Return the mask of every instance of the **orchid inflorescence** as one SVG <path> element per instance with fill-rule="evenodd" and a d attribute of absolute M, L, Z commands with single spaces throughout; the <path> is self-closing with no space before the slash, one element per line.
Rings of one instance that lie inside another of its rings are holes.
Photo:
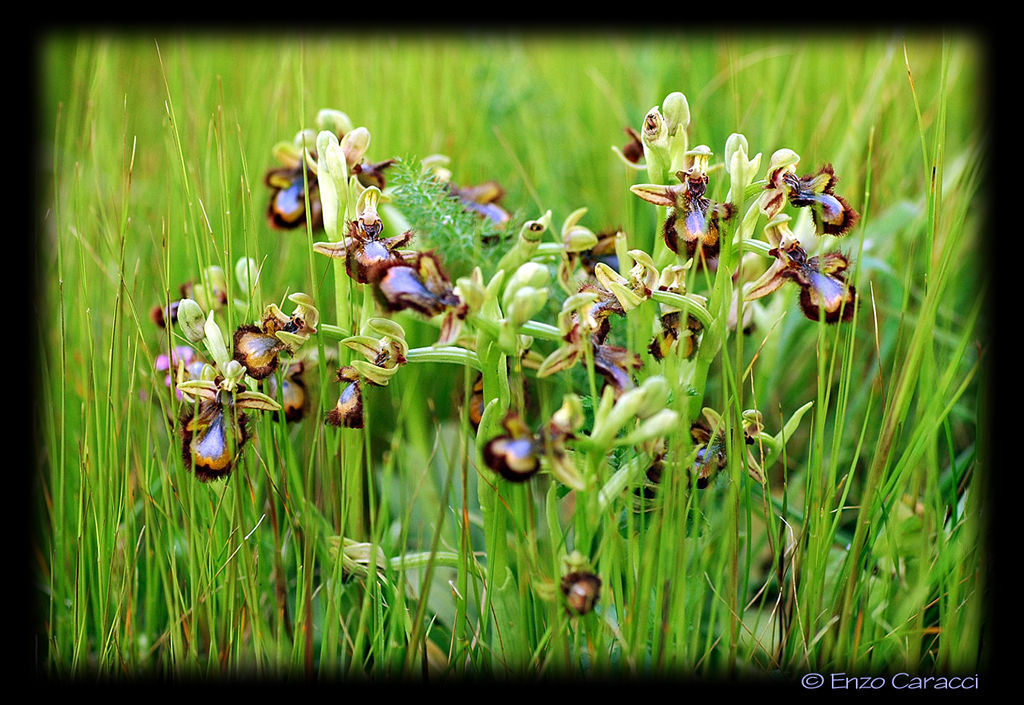
<path fill-rule="evenodd" d="M 189 347 L 161 358 L 159 369 L 171 375 L 183 403 L 180 424 L 184 462 L 202 481 L 227 477 L 250 435 L 245 410 L 283 412 L 286 421 L 302 420 L 309 405 L 303 374 L 319 361 L 308 344 L 329 329 L 339 344 L 339 362 L 331 377 L 339 390 L 322 423 L 351 431 L 365 428 L 364 390 L 389 385 L 407 364 L 437 359 L 461 362 L 477 370 L 469 417 L 477 436 L 480 466 L 492 482 L 526 483 L 544 471 L 571 491 L 610 493 L 624 481 L 617 472 L 609 479 L 598 469 L 616 447 L 633 447 L 647 456 L 633 480 L 648 497 L 667 467 L 673 442 L 694 488 L 704 489 L 732 455 L 730 422 L 709 407 L 677 433 L 688 413 L 679 400 L 703 393 L 686 374 L 702 350 L 716 351 L 726 330 L 720 308 L 709 309 L 709 296 L 690 291 L 724 271 L 734 309 L 752 306 L 790 281 L 800 287 L 799 306 L 808 319 L 830 323 L 852 320 L 858 302 L 849 258 L 840 252 L 813 253 L 824 238 L 844 237 L 858 223 L 858 214 L 836 190 L 838 179 L 832 164 L 800 176 L 798 154 L 783 148 L 771 155 L 764 181 L 755 182 L 762 155 L 749 158 L 746 137 L 734 133 L 725 144 L 724 161 L 716 165 L 709 145 L 689 146 L 690 105 L 679 92 L 648 112 L 639 130 L 627 127 L 628 145 L 615 151 L 631 169 L 645 169 L 653 182 L 633 185 L 630 193 L 659 208 L 660 218 L 652 252 L 639 246 L 640 238 L 615 227 L 597 233 L 584 224 L 587 208 L 577 208 L 555 229 L 550 211 L 522 224 L 491 272 L 478 267 L 453 282 L 446 273 L 444 249 L 417 249 L 417 234 L 403 227 L 402 200 L 387 183 L 386 172 L 402 160 L 365 161 L 371 134 L 337 110 L 320 111 L 316 130 L 305 129 L 273 149 L 280 165 L 267 172 L 269 224 L 275 229 L 305 228 L 326 238 L 313 243 L 313 251 L 334 261 L 354 303 L 354 318 L 323 326 L 312 296 L 295 292 L 290 314 L 269 303 L 258 317 L 238 324 L 229 337 L 221 329 L 224 309 L 253 310 L 250 301 L 228 301 L 224 272 L 212 267 L 199 284 L 182 286 L 182 298 L 152 313 L 162 326 L 176 321 L 191 345 L 204 344 L 208 362 Z M 436 180 L 462 208 L 503 228 L 515 221 L 499 202 L 506 192 L 496 181 L 464 187 L 453 183 L 447 158 L 435 154 L 421 162 L 422 177 Z M 765 433 L 757 410 L 743 412 L 747 473 L 760 483 L 806 407 L 794 414 L 777 437 Z M 547 418 L 530 423 L 523 389 L 512 390 L 512 382 L 541 384 L 555 375 L 570 381 L 559 408 Z M 596 601 L 601 579 L 583 569 L 567 572 L 561 588 L 574 614 L 586 614 Z M 437 340 L 429 347 L 410 349 L 401 316 L 416 316 L 438 327 Z M 754 281 L 736 275 L 734 254 L 741 251 L 769 263 Z M 254 268 L 249 260 L 238 263 L 239 290 L 253 293 Z M 724 200 L 714 196 L 718 170 L 729 180 Z M 632 316 L 654 325 L 625 335 Z M 582 369 L 591 387 L 573 387 L 572 376 Z M 764 240 L 753 239 L 755 223 L 764 216 Z M 534 319 L 554 307 L 554 324 Z M 808 245 L 793 230 L 814 235 Z"/>

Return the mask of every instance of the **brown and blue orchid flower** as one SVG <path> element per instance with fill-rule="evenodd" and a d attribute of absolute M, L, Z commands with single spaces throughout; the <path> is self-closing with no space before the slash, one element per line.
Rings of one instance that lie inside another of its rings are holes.
<path fill-rule="evenodd" d="M 702 417 L 691 424 L 690 434 L 694 454 L 691 469 L 698 489 L 705 489 L 709 484 L 714 474 L 728 464 L 725 435 L 727 431 L 726 423 L 719 413 L 709 408 L 703 408 Z M 760 413 L 755 410 L 745 410 L 742 415 L 740 422 L 742 426 L 746 451 L 745 465 L 748 475 L 757 482 L 764 483 L 763 471 L 752 450 L 763 431 Z M 743 452 L 736 448 L 735 452 Z"/>
<path fill-rule="evenodd" d="M 259 324 L 242 324 L 233 333 L 233 358 L 244 367 L 248 375 L 255 380 L 267 379 L 278 367 L 281 352 L 294 352 L 315 332 L 318 321 L 318 313 L 310 297 L 299 292 L 288 297 L 298 305 L 291 316 L 286 315 L 274 304 L 268 305 Z"/>
<path fill-rule="evenodd" d="M 575 395 L 566 395 L 563 399 L 563 404 L 537 432 L 533 432 L 516 410 L 509 410 L 502 422 L 505 432 L 491 439 L 481 450 L 486 465 L 510 482 L 525 482 L 541 469 L 543 460 L 553 477 L 569 487 L 580 490 L 584 487 L 582 479 L 568 450 L 567 444 L 583 424 L 583 413 L 580 401 Z"/>
<path fill-rule="evenodd" d="M 411 241 L 414 234 L 410 231 L 388 238 L 381 237 L 383 226 L 377 207 L 382 195 L 379 189 L 374 186 L 365 189 L 358 198 L 356 218 L 347 224 L 347 235 L 338 242 L 318 242 L 313 245 L 314 252 L 336 259 L 345 259 L 346 271 L 350 278 L 361 284 L 378 284 L 388 266 L 405 262 L 405 258 L 399 250 Z"/>
<path fill-rule="evenodd" d="M 691 359 L 697 350 L 698 340 L 704 327 L 700 320 L 691 312 L 687 312 L 684 320 L 682 311 L 677 307 L 663 303 L 659 304 L 661 313 L 657 325 L 657 329 L 648 347 L 648 351 L 655 360 L 662 361 L 672 350 L 676 350 L 683 359 Z M 691 263 L 684 265 L 669 265 L 658 274 L 657 291 L 682 295 L 686 294 L 685 278 Z M 703 301 L 702 296 L 692 297 Z"/>
<path fill-rule="evenodd" d="M 594 369 L 613 387 L 616 397 L 635 386 L 631 371 L 642 368 L 642 362 L 639 356 L 624 348 L 604 342 L 610 331 L 609 317 L 613 314 L 623 316 L 626 312 L 616 295 L 600 286 L 593 284 L 584 284 L 578 293 L 566 299 L 558 318 L 563 343 L 545 358 L 538 369 L 538 377 L 545 377 L 572 367 L 585 357 L 588 342 L 593 351 Z"/>
<path fill-rule="evenodd" d="M 277 230 L 292 230 L 305 226 L 308 220 L 314 231 L 322 229 L 324 221 L 317 172 L 313 167 L 317 162 L 318 156 L 316 148 L 317 131 L 309 129 L 299 132 L 291 142 L 285 141 L 277 143 L 273 149 L 274 155 L 281 166 L 267 170 L 263 181 L 271 190 L 266 216 L 271 227 Z M 363 158 L 368 138 L 365 128 L 353 128 L 348 117 L 335 111 L 321 111 L 317 121 L 320 129 L 334 134 L 347 148 L 345 154 L 349 170 L 364 188 L 374 186 L 383 190 L 385 182 L 384 171 L 396 161 L 391 159 L 376 163 L 366 162 Z M 332 112 L 340 118 L 328 117 Z"/>
<path fill-rule="evenodd" d="M 489 440 L 482 450 L 485 464 L 504 478 L 511 482 L 524 482 L 540 470 L 544 449 L 544 440 L 539 434 L 535 434 L 525 423 L 518 413 L 512 411 L 507 414 L 502 423 L 506 433 Z"/>
<path fill-rule="evenodd" d="M 696 479 L 696 485 L 699 490 L 707 487 L 713 474 L 718 470 L 725 467 L 727 463 L 726 446 L 721 428 L 712 428 L 703 420 L 698 420 L 692 423 L 690 432 L 695 454 L 692 467 L 692 472 Z"/>
<path fill-rule="evenodd" d="M 362 391 L 364 382 L 377 386 L 387 386 L 391 378 L 407 361 L 408 345 L 405 340 L 405 333 L 400 324 L 389 319 L 371 318 L 364 324 L 361 335 L 349 337 L 341 341 L 343 345 L 363 355 L 367 359 L 353 361 L 337 371 L 336 380 L 342 384 L 338 400 L 335 406 L 327 415 L 325 423 L 333 426 L 359 429 L 364 428 L 364 420 Z M 374 333 L 381 337 L 375 337 L 369 334 Z"/>
<path fill-rule="evenodd" d="M 675 172 L 680 184 L 663 186 L 653 185 L 638 185 L 631 187 L 631 191 L 646 201 L 669 209 L 663 228 L 663 235 L 666 245 L 673 253 L 685 255 L 714 268 L 720 249 L 720 224 L 732 218 L 735 212 L 733 204 L 712 202 L 706 195 L 709 183 L 708 164 L 711 154 L 710 149 L 702 145 L 687 153 L 694 159 L 691 168 Z"/>
<path fill-rule="evenodd" d="M 341 392 L 334 408 L 329 411 L 324 422 L 331 426 L 359 429 L 364 428 L 364 421 L 362 395 L 362 379 L 357 370 L 350 366 L 344 366 L 337 371 L 336 380 L 342 384 Z"/>
<path fill-rule="evenodd" d="M 859 215 L 843 197 L 834 192 L 838 179 L 831 164 L 825 164 L 816 173 L 798 178 L 795 173 L 787 172 L 782 175 L 787 191 L 788 202 L 795 207 L 810 207 L 816 234 L 839 236 L 845 235 L 858 221 Z"/>
<path fill-rule="evenodd" d="M 345 240 L 346 260 L 346 270 L 350 277 L 360 283 L 378 284 L 389 266 L 404 263 L 404 259 L 398 248 L 403 247 L 409 243 L 414 235 L 409 230 L 399 235 L 387 238 L 380 238 L 380 228 L 376 225 L 368 227 L 360 221 L 351 221 L 349 225 L 349 234 Z"/>
<path fill-rule="evenodd" d="M 602 582 L 599 576 L 590 571 L 574 571 L 563 576 L 560 582 L 560 588 L 565 598 L 567 611 L 574 615 L 583 615 L 592 611 L 599 599 Z"/>
<path fill-rule="evenodd" d="M 314 230 L 321 229 L 323 222 L 316 172 L 312 170 L 306 162 L 301 145 L 307 140 L 312 141 L 306 134 L 300 133 L 293 142 L 280 142 L 273 147 L 274 155 L 281 166 L 267 170 L 263 181 L 271 191 L 266 214 L 268 222 L 274 230 L 290 230 L 305 226 L 308 220 Z M 315 154 L 309 155 L 315 159 Z"/>
<path fill-rule="evenodd" d="M 674 347 L 678 347 L 682 358 L 691 360 L 697 349 L 698 338 L 703 329 L 703 324 L 692 314 L 687 314 L 684 326 L 681 312 L 677 310 L 660 315 L 660 329 L 649 344 L 648 351 L 653 358 L 660 361 L 665 358 Z"/>
<path fill-rule="evenodd" d="M 757 300 L 777 290 L 787 281 L 795 282 L 800 288 L 800 307 L 806 317 L 814 321 L 823 320 L 827 323 L 850 321 L 853 317 L 857 301 L 856 288 L 846 280 L 851 261 L 841 252 L 831 252 L 809 258 L 798 240 L 785 240 L 768 252 L 777 259 L 773 264 L 745 295 L 745 301 Z"/>
<path fill-rule="evenodd" d="M 566 612 L 571 616 L 580 616 L 590 613 L 595 607 L 600 597 L 600 592 L 602 585 L 602 580 L 594 571 L 588 560 L 579 551 L 575 550 L 562 559 L 562 576 L 559 582 L 559 589 L 563 596 Z"/>
<path fill-rule="evenodd" d="M 182 444 L 182 457 L 186 469 L 192 470 L 202 482 L 223 479 L 230 473 L 242 449 L 249 437 L 246 409 L 277 411 L 281 408 L 273 399 L 259 392 L 247 391 L 238 381 L 243 371 L 234 367 L 227 376 L 217 375 L 214 379 L 192 380 L 180 383 L 177 388 L 195 403 L 183 409 L 179 422 Z"/>
<path fill-rule="evenodd" d="M 841 196 L 834 192 L 838 179 L 831 164 L 825 164 L 815 173 L 800 178 L 796 172 L 801 157 L 789 149 L 780 149 L 772 155 L 768 169 L 765 187 L 759 201 L 761 211 L 771 220 L 780 214 L 787 203 L 795 207 L 809 207 L 817 235 L 844 236 L 859 221 L 859 213 Z"/>
<path fill-rule="evenodd" d="M 181 415 L 180 422 L 182 441 L 182 457 L 186 468 L 192 469 L 198 479 L 205 482 L 224 478 L 230 473 L 241 449 L 248 439 L 247 418 L 244 414 L 239 413 L 229 393 L 223 392 L 215 399 L 201 399 L 196 410 L 187 407 Z"/>
<path fill-rule="evenodd" d="M 499 203 L 505 194 L 503 187 L 496 181 L 491 180 L 480 184 L 468 186 L 459 186 L 451 182 L 446 182 L 446 187 L 459 201 L 465 209 L 475 213 L 499 226 L 503 225 L 510 220 L 510 213 Z"/>
<path fill-rule="evenodd" d="M 377 300 L 389 311 L 412 310 L 428 318 L 443 315 L 439 342 L 446 343 L 456 340 L 469 308 L 460 297 L 444 271 L 436 254 L 432 252 L 416 252 L 412 259 L 389 263 L 384 269 L 376 289 Z"/>
<path fill-rule="evenodd" d="M 301 360 L 290 363 L 281 376 L 280 386 L 275 375 L 268 378 L 268 390 L 272 398 L 280 398 L 282 404 L 285 420 L 289 422 L 297 422 L 303 419 L 309 405 L 306 387 L 302 377 L 305 369 L 305 363 Z M 275 412 L 274 417 L 276 420 L 279 414 Z"/>

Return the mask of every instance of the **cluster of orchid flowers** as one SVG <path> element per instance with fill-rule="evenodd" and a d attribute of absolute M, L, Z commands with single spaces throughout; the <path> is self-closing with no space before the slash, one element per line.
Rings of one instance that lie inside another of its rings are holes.
<path fill-rule="evenodd" d="M 483 464 L 508 482 L 525 482 L 543 469 L 572 490 L 597 489 L 601 479 L 574 459 L 579 452 L 604 456 L 619 445 L 640 448 L 652 459 L 639 489 L 646 497 L 658 484 L 667 453 L 666 438 L 679 425 L 679 413 L 667 407 L 674 385 L 660 373 L 637 380 L 645 365 L 641 354 L 613 343 L 612 322 L 653 299 L 660 308 L 645 352 L 656 364 L 671 356 L 691 361 L 714 320 L 705 297 L 687 291 L 687 278 L 697 271 L 716 272 L 724 238 L 750 228 L 760 214 L 767 218 L 765 247 L 751 249 L 773 261 L 760 277 L 736 289 L 743 302 L 754 302 L 792 281 L 800 287 L 800 308 L 808 318 L 832 323 L 853 318 L 857 291 L 847 280 L 851 262 L 838 251 L 810 257 L 791 227 L 785 208 L 808 209 L 816 236 L 843 236 L 857 223 L 858 214 L 835 190 L 837 178 L 830 164 L 807 176 L 797 176 L 798 154 L 784 148 L 772 156 L 760 196 L 735 229 L 731 227 L 754 181 L 761 154 L 749 160 L 745 137 L 733 134 L 726 146 L 725 172 L 730 176 L 729 200 L 718 204 L 709 197 L 712 151 L 706 145 L 688 148 L 689 107 L 683 94 L 674 93 L 646 115 L 641 131 L 626 128 L 631 140 L 619 153 L 625 162 L 664 182 L 672 173 L 677 183 L 638 184 L 630 190 L 641 199 L 665 209 L 655 253 L 629 247 L 629 236 L 621 230 L 598 234 L 581 224 L 586 208 L 572 212 L 554 232 L 550 211 L 524 224 L 488 280 L 479 267 L 452 284 L 436 251 L 413 250 L 414 232 L 387 235 L 381 209 L 392 202 L 385 173 L 397 160 L 366 162 L 369 132 L 338 111 L 320 111 L 317 131 L 307 129 L 273 149 L 280 166 L 269 170 L 264 180 L 271 192 L 267 212 L 269 226 L 279 230 L 307 227 L 328 237 L 312 245 L 315 252 L 338 261 L 350 281 L 372 292 L 376 307 L 340 341 L 355 357 L 336 369 L 339 396 L 323 422 L 352 430 L 364 428 L 363 390 L 366 385 L 385 386 L 412 357 L 403 327 L 390 316 L 404 310 L 436 322 L 440 331 L 432 350 L 450 353 L 478 368 L 499 359 L 499 379 L 507 383 L 510 362 L 544 379 L 583 363 L 603 379 L 587 434 L 581 397 L 569 392 L 549 420 L 532 428 L 508 392 L 485 400 L 485 373 L 478 376 L 469 412 Z M 224 284 L 208 273 L 202 286 L 183 286 L 181 299 L 152 316 L 161 326 L 177 321 L 192 345 L 205 344 L 208 362 L 186 347 L 158 361 L 184 403 L 179 422 L 184 463 L 203 481 L 226 477 L 249 436 L 244 410 L 283 412 L 288 420 L 301 420 L 308 405 L 302 375 L 312 358 L 303 346 L 316 334 L 320 314 L 307 294 L 293 294 L 291 315 L 271 303 L 258 320 L 240 324 L 231 335 L 232 352 L 214 314 L 228 304 Z M 695 487 L 705 488 L 716 470 L 726 466 L 726 426 L 720 415 L 708 408 L 690 425 L 690 466 Z M 511 218 L 499 201 L 505 193 L 495 181 L 463 188 L 454 184 L 443 157 L 425 158 L 423 165 L 464 208 L 504 226 Z M 803 407 L 775 437 L 765 433 L 756 409 L 743 413 L 744 437 L 749 445 L 746 467 L 759 483 L 807 407 Z M 601 581 L 576 555 L 560 588 L 575 614 L 587 613 L 597 600 Z M 552 275 L 564 295 L 555 326 L 532 320 L 549 302 Z M 253 275 L 251 261 L 236 267 L 243 291 Z M 557 343 L 547 355 L 536 350 L 535 338 Z M 626 480 L 618 473 L 600 489 L 604 494 Z M 542 242 L 550 230 L 555 242 Z"/>
<path fill-rule="evenodd" d="M 291 314 L 286 314 L 275 304 L 268 305 L 257 322 L 239 324 L 231 336 L 225 335 L 220 322 L 228 305 L 226 278 L 221 267 L 213 266 L 207 269 L 199 285 L 185 284 L 180 288 L 184 296 L 169 312 L 154 309 L 153 319 L 165 326 L 176 322 L 190 345 L 176 346 L 170 355 L 158 356 L 156 370 L 167 372 L 165 383 L 175 389 L 182 406 L 179 422 L 183 463 L 202 481 L 223 479 L 230 473 L 249 436 L 247 410 L 281 412 L 290 421 L 301 419 L 308 405 L 302 375 L 306 362 L 299 352 L 317 330 L 319 314 L 310 297 L 302 293 L 294 293 L 288 298 L 296 306 Z M 241 258 L 234 269 L 242 291 L 255 276 L 255 264 L 249 258 Z M 234 306 L 243 311 L 249 309 L 246 301 L 233 301 Z M 274 375 L 284 360 L 284 369 L 279 379 Z M 205 355 L 195 349 L 201 344 L 205 349 Z"/>

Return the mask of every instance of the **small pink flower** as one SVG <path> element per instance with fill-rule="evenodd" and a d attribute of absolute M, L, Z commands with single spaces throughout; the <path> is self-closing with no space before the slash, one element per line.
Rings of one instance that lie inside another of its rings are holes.
<path fill-rule="evenodd" d="M 172 350 L 170 355 L 166 354 L 161 354 L 156 357 L 154 365 L 155 370 L 168 372 L 164 379 L 165 386 L 169 387 L 173 386 L 173 374 L 177 370 L 179 362 L 183 363 L 190 377 L 198 378 L 193 372 L 196 368 L 195 362 L 202 362 L 196 360 L 195 350 L 188 346 L 177 346 Z M 180 402 L 183 397 L 179 390 L 176 395 Z M 202 364 L 197 368 L 201 372 Z"/>

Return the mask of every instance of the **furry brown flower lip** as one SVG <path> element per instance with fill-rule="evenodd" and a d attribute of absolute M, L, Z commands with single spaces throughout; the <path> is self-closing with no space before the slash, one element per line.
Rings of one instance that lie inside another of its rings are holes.
<path fill-rule="evenodd" d="M 232 402 L 230 394 L 222 393 L 215 399 L 201 399 L 196 411 L 190 406 L 184 410 L 179 421 L 182 440 L 182 455 L 185 467 L 193 470 L 199 480 L 205 482 L 225 478 L 231 471 L 241 449 L 248 439 L 247 418 Z"/>
<path fill-rule="evenodd" d="M 825 164 L 816 173 L 798 178 L 794 173 L 785 173 L 782 178 L 787 190 L 788 202 L 795 207 L 810 207 L 816 233 L 837 236 L 845 235 L 859 221 L 859 213 L 841 196 L 834 192 L 838 179 L 831 164 Z"/>
<path fill-rule="evenodd" d="M 516 412 L 510 412 L 503 421 L 506 433 L 490 440 L 483 448 L 483 457 L 487 466 L 511 482 L 524 482 L 540 470 L 540 460 L 544 447 L 544 441 L 531 431 Z"/>
<path fill-rule="evenodd" d="M 703 489 L 708 486 L 712 474 L 717 470 L 725 467 L 727 460 L 725 453 L 725 444 L 720 431 L 714 431 L 703 421 L 697 420 L 691 426 L 691 436 L 696 452 L 693 469 L 697 479 L 697 489 Z"/>
<path fill-rule="evenodd" d="M 776 260 L 762 279 L 762 283 L 747 292 L 745 299 L 750 302 L 777 290 L 786 281 L 795 282 L 800 288 L 800 302 L 801 310 L 807 318 L 814 321 L 823 320 L 827 323 L 852 320 L 857 304 L 857 289 L 847 281 L 847 272 L 850 266 L 850 260 L 841 253 L 835 251 L 809 258 L 799 242 L 790 241 L 768 251 Z"/>
<path fill-rule="evenodd" d="M 316 174 L 299 164 L 272 169 L 267 172 L 264 179 L 265 184 L 272 189 L 266 214 L 269 225 L 276 230 L 293 230 L 304 226 L 307 221 L 307 215 L 312 228 L 316 230 L 321 229 L 323 221 Z M 309 203 L 308 214 L 306 207 L 307 191 Z"/>
<path fill-rule="evenodd" d="M 250 324 L 243 324 L 236 329 L 233 336 L 233 358 L 245 367 L 248 375 L 254 379 L 260 380 L 268 377 L 277 369 L 279 362 L 279 353 L 287 348 L 284 343 L 271 333 L 266 332 L 258 326 Z"/>
<path fill-rule="evenodd" d="M 566 606 L 572 612 L 578 615 L 583 615 L 591 612 L 599 599 L 602 582 L 598 576 L 591 572 L 582 570 L 569 573 L 561 578 L 560 588 L 566 600 Z"/>
<path fill-rule="evenodd" d="M 378 282 L 378 296 L 384 306 L 391 311 L 411 309 L 427 317 L 432 317 L 444 313 L 450 309 L 463 309 L 464 305 L 442 268 L 436 255 L 431 252 L 417 252 L 412 262 L 401 261 L 387 263 Z"/>
<path fill-rule="evenodd" d="M 325 423 L 333 426 L 357 429 L 363 429 L 364 423 L 362 393 L 362 380 L 357 370 L 349 365 L 337 370 L 336 380 L 342 383 L 342 389 L 335 407 L 328 412 Z"/>

